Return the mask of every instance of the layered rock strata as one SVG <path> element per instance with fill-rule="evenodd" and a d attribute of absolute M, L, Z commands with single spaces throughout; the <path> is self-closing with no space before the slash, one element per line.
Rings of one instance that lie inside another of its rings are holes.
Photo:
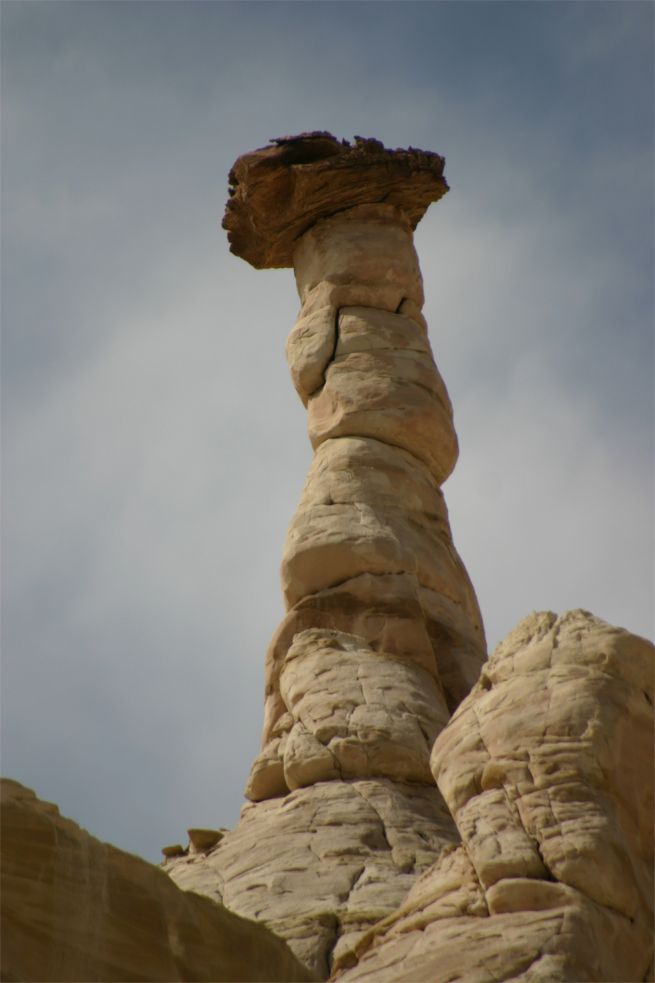
<path fill-rule="evenodd" d="M 261 752 L 251 769 L 241 821 L 207 856 L 170 859 L 165 867 L 179 884 L 221 900 L 233 910 L 263 921 L 286 939 L 310 970 L 325 978 L 334 958 L 346 953 L 369 926 L 395 909 L 413 882 L 455 838 L 454 826 L 435 785 L 428 765 L 433 741 L 476 679 L 486 655 L 482 623 L 473 588 L 453 544 L 441 486 L 456 464 L 457 444 L 448 394 L 433 359 L 422 313 L 423 286 L 411 232 L 428 205 L 446 191 L 441 157 L 416 151 L 387 151 L 376 141 L 357 141 L 353 148 L 323 133 L 286 139 L 238 160 L 231 174 L 231 196 L 225 220 L 233 250 L 257 266 L 293 265 L 302 308 L 286 347 L 293 382 L 308 413 L 308 429 L 315 456 L 285 542 L 281 578 L 287 612 L 267 652 L 264 729 Z"/>
<path fill-rule="evenodd" d="M 437 740 L 432 755 L 432 769 L 457 825 L 462 844 L 446 851 L 414 885 L 398 911 L 371 930 L 334 970 L 339 983 L 441 983 L 492 979 L 517 983 L 652 980 L 653 938 L 653 698 L 654 649 L 650 643 L 578 610 L 558 618 L 548 613 L 527 617 L 494 652 L 476 685 Z"/>
<path fill-rule="evenodd" d="M 247 921 L 204 897 L 180 890 L 156 866 L 95 839 L 74 822 L 61 816 L 56 805 L 37 799 L 34 793 L 15 781 L 0 780 L 1 935 L 2 939 L 0 978 L 8 983 L 65 983 L 97 981 L 206 981 L 212 983 L 246 981 L 300 981 L 313 979 L 280 939 L 274 937 L 263 925 Z"/>

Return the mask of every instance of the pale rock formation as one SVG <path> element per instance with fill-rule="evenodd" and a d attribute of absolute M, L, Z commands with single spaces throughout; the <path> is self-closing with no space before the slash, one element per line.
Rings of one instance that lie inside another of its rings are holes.
<path fill-rule="evenodd" d="M 442 157 L 417 151 L 387 151 L 376 141 L 357 140 L 353 148 L 321 132 L 288 139 L 239 159 L 231 172 L 231 196 L 225 218 L 232 250 L 256 266 L 293 266 L 302 309 L 285 348 L 293 382 L 308 413 L 308 429 L 315 456 L 284 546 L 281 577 L 287 612 L 267 651 L 263 747 L 250 772 L 240 824 L 205 855 L 168 858 L 165 868 L 178 884 L 220 900 L 234 911 L 263 921 L 286 939 L 305 965 L 324 979 L 334 958 L 346 953 L 373 923 L 394 911 L 416 878 L 455 840 L 454 825 L 435 786 L 429 766 L 431 746 L 453 710 L 475 682 L 486 655 L 481 616 L 470 580 L 454 547 L 440 485 L 455 467 L 457 444 L 449 397 L 433 359 L 423 316 L 423 284 L 411 232 L 427 207 L 446 191 Z"/>
<path fill-rule="evenodd" d="M 246 917 L 261 921 L 287 941 L 299 959 L 320 978 L 325 978 L 333 956 L 350 949 L 367 928 L 393 911 L 401 902 L 419 873 L 426 870 L 445 845 L 452 845 L 456 839 L 452 822 L 435 785 L 404 784 L 386 779 L 326 781 L 302 787 L 288 794 L 243 806 L 239 823 L 208 855 L 183 857 L 167 862 L 165 868 L 180 887 L 205 894 Z"/>
<path fill-rule="evenodd" d="M 583 612 L 531 616 L 485 661 L 484 635 L 475 593 L 453 544 L 441 486 L 456 464 L 457 444 L 448 394 L 435 366 L 422 313 L 423 285 L 411 233 L 428 205 L 446 192 L 441 158 L 416 151 L 386 151 L 378 142 L 357 140 L 354 147 L 317 132 L 286 139 L 239 159 L 231 172 L 231 197 L 224 222 L 233 251 L 257 267 L 293 265 L 302 308 L 285 348 L 293 382 L 308 414 L 308 431 L 315 455 L 284 545 L 281 576 L 287 612 L 267 651 L 263 747 L 251 770 L 240 824 L 206 852 L 170 858 L 165 868 L 180 885 L 200 891 L 275 929 L 312 972 L 351 983 L 521 981 L 643 980 L 652 962 L 652 646 Z"/>
<path fill-rule="evenodd" d="M 72 821 L 61 816 L 56 806 L 38 799 L 32 791 L 11 780 L 2 780 L 0 856 L 2 863 L 1 920 L 2 945 L 0 978 L 8 983 L 80 983 L 120 981 L 206 981 L 210 983 L 246 981 L 300 981 L 313 979 L 282 942 L 260 924 L 245 920 L 204 897 L 182 891 L 156 866 L 95 839 Z"/>
<path fill-rule="evenodd" d="M 411 234 L 428 205 L 446 192 L 442 158 L 415 150 L 389 151 L 376 141 L 356 139 L 354 146 L 316 132 L 280 140 L 235 162 L 225 223 L 233 250 L 257 267 L 293 265 L 302 309 L 286 345 L 292 380 L 306 409 L 314 458 L 284 545 L 281 575 L 286 613 L 267 650 L 263 747 L 252 767 L 239 823 L 233 831 L 191 828 L 188 846 L 165 847 L 164 873 L 95 840 L 14 782 L 6 788 L 3 980 L 179 980 L 332 979 L 341 983 L 622 983 L 653 980 L 653 645 L 584 612 L 532 614 L 486 660 L 483 627 L 473 588 L 453 544 L 441 486 L 456 464 L 457 446 L 449 397 L 434 362 L 421 309 L 424 292 Z M 288 942 L 302 966 L 264 925 Z M 247 922 L 220 906 L 264 924 Z"/>
<path fill-rule="evenodd" d="M 454 548 L 440 486 L 453 469 L 458 451 L 449 398 L 435 365 L 424 324 L 396 311 L 406 302 L 419 309 L 423 301 L 422 284 L 408 220 L 396 207 L 386 204 L 361 205 L 317 223 L 300 239 L 293 257 L 302 310 L 287 347 L 292 376 L 308 409 L 309 436 L 317 452 L 285 543 L 280 577 L 288 610 L 281 647 L 277 633 L 269 650 L 263 758 L 272 760 L 267 741 L 280 716 L 289 710 L 279 692 L 279 674 L 289 646 L 289 623 L 294 636 L 302 627 L 330 627 L 349 632 L 355 619 L 362 630 L 361 602 L 347 604 L 346 595 L 360 594 L 366 576 L 369 596 L 379 606 L 388 603 L 412 616 L 412 636 L 422 636 L 418 649 L 405 638 L 385 652 L 419 662 L 435 676 L 449 706 L 455 706 L 476 679 L 485 654 L 481 617 L 472 585 Z M 329 608 L 331 617 L 307 621 L 307 604 Z M 317 344 L 317 313 L 329 334 L 323 343 Z M 379 640 L 364 633 L 364 640 L 380 652 Z M 339 588 L 338 603 L 324 594 Z M 249 792 L 258 798 L 258 789 L 250 783 Z M 308 319 L 314 329 L 308 335 L 305 329 Z M 377 621 L 387 621 L 382 611 Z"/>
<path fill-rule="evenodd" d="M 395 781 L 432 784 L 428 759 L 435 737 L 446 724 L 448 716 L 442 693 L 431 674 L 415 665 L 374 652 L 357 636 L 311 629 L 297 634 L 286 658 L 280 680 L 281 695 L 289 711 L 289 728 L 284 755 L 284 775 L 290 789 L 337 778 L 387 777 Z"/>
<path fill-rule="evenodd" d="M 339 983 L 445 983 L 450 980 L 547 981 L 640 981 L 648 979 L 653 956 L 653 645 L 580 610 L 559 617 L 545 612 L 525 619 L 492 654 L 477 684 L 435 742 L 431 766 L 457 825 L 462 845 L 442 853 L 434 865 L 413 886 L 400 908 L 365 935 L 334 969 Z"/>
<path fill-rule="evenodd" d="M 433 784 L 428 760 L 435 737 L 449 719 L 442 692 L 431 673 L 411 662 L 373 651 L 360 636 L 322 629 L 310 629 L 297 633 L 285 658 L 279 682 L 282 701 L 289 710 L 278 720 L 264 751 L 254 765 L 249 784 L 250 798 L 258 799 L 319 782 L 340 778 L 388 777 L 396 781 Z"/>

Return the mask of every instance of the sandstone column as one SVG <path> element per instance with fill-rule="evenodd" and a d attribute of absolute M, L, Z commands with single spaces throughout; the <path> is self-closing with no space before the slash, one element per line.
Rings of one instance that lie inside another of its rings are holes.
<path fill-rule="evenodd" d="M 411 233 L 429 205 L 448 191 L 439 155 L 413 150 L 388 151 L 377 141 L 356 139 L 353 147 L 322 132 L 284 139 L 238 159 L 230 175 L 230 197 L 224 221 L 233 251 L 258 268 L 293 266 L 302 307 L 286 346 L 292 379 L 308 413 L 309 437 L 316 452 L 283 550 L 282 583 L 287 612 L 267 653 L 265 715 L 262 750 L 251 770 L 241 822 L 210 854 L 173 861 L 168 868 L 179 884 L 209 893 L 237 912 L 266 921 L 316 973 L 325 977 L 335 955 L 343 955 L 372 923 L 392 911 L 422 870 L 457 836 L 432 778 L 428 761 L 433 741 L 477 678 L 486 655 L 482 624 L 473 588 L 453 544 L 441 486 L 456 464 L 457 443 L 447 391 L 434 362 L 423 317 L 423 286 Z"/>

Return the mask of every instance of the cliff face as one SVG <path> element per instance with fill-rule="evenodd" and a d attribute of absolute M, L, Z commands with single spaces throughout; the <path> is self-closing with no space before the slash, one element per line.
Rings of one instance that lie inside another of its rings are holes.
<path fill-rule="evenodd" d="M 284 944 L 265 928 L 237 916 L 206 898 L 179 890 L 161 870 L 139 858 L 96 840 L 72 821 L 61 816 L 55 805 L 38 800 L 32 791 L 13 781 L 2 780 L 0 857 L 2 862 L 2 979 L 10 983 L 138 981 L 268 981 L 311 980 Z"/>

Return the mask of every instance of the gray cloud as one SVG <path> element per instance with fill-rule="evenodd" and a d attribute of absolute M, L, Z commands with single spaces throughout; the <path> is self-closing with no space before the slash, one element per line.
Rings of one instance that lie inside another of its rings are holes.
<path fill-rule="evenodd" d="M 478 590 L 492 644 L 533 608 L 581 606 L 643 634 L 652 632 L 652 120 L 650 8 L 639 4 L 75 4 L 31 4 L 4 9 L 3 149 L 4 514 L 3 767 L 101 836 L 151 858 L 189 825 L 234 823 L 261 726 L 264 648 L 283 612 L 277 574 L 282 542 L 310 460 L 303 412 L 288 379 L 282 347 L 298 310 L 291 271 L 255 272 L 229 254 L 220 223 L 228 170 L 235 156 L 278 134 L 310 128 L 375 135 L 391 145 L 421 145 L 446 153 L 452 192 L 427 215 L 417 232 L 434 352 L 453 398 L 463 454 L 445 490 L 457 543 Z"/>

